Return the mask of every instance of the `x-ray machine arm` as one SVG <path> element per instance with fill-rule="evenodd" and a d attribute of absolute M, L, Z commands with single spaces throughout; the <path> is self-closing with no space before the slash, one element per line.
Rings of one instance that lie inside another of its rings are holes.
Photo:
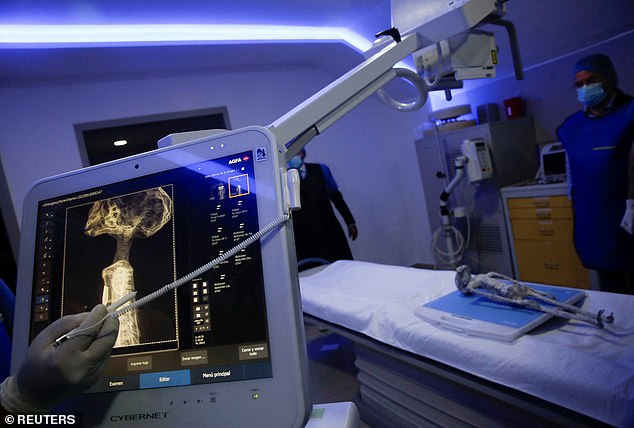
<path fill-rule="evenodd" d="M 451 37 L 468 31 L 482 24 L 496 20 L 505 14 L 505 1 L 495 0 L 454 0 L 450 2 L 443 0 L 392 0 L 393 23 L 397 26 L 401 24 L 405 27 L 403 38 L 395 28 L 386 32 L 391 38 L 384 37 L 378 40 L 379 50 L 357 66 L 266 127 L 276 136 L 279 147 L 284 146 L 288 149 L 286 156 L 288 160 L 300 151 L 308 141 L 326 129 L 372 94 L 398 75 L 404 76 L 416 86 L 420 94 L 420 99 L 412 105 L 403 109 L 410 110 L 422 106 L 426 100 L 428 87 L 414 73 L 408 74 L 401 69 L 393 68 L 398 62 L 420 49 L 431 46 Z M 514 57 L 519 58 L 516 46 L 512 45 Z"/>
<path fill-rule="evenodd" d="M 383 32 L 368 52 L 364 61 L 266 127 L 275 136 L 278 146 L 286 151 L 287 160 L 299 152 L 310 139 L 324 131 L 368 97 L 377 91 L 384 101 L 401 110 L 414 110 L 426 103 L 428 91 L 442 89 L 439 78 L 448 76 L 458 84 L 458 69 L 467 71 L 468 78 L 492 77 L 490 61 L 497 59 L 497 52 L 491 46 L 492 34 L 477 32 L 479 37 L 469 38 L 470 31 L 483 24 L 500 24 L 501 18 L 505 13 L 505 0 L 391 0 L 393 28 Z M 419 99 L 410 103 L 401 103 L 382 93 L 381 88 L 396 76 L 403 77 L 410 81 L 419 92 Z M 159 147 L 203 137 L 207 135 L 227 132 L 223 130 L 208 130 L 170 135 L 159 142 Z M 412 54 L 420 60 L 423 72 L 417 64 L 418 73 L 402 68 L 393 68 L 397 63 Z M 521 79 L 519 55 L 515 36 L 510 38 L 517 78 Z M 434 69 L 438 81 L 431 86 L 418 75 Z M 504 20 L 505 27 L 511 35 L 512 24 Z"/>
<path fill-rule="evenodd" d="M 287 160 L 297 154 L 306 143 L 313 137 L 324 131 L 344 115 L 395 77 L 397 73 L 393 68 L 395 64 L 421 47 L 416 33 L 403 38 L 400 42 L 392 41 L 389 46 L 369 58 L 303 102 L 267 127 L 276 137 L 279 146 L 285 145 L 288 149 Z"/>

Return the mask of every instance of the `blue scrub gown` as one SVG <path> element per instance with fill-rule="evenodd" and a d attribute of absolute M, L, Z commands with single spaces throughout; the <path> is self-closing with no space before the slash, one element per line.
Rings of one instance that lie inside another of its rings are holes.
<path fill-rule="evenodd" d="M 634 272 L 634 238 L 619 226 L 625 210 L 628 186 L 628 162 L 630 149 L 634 138 L 634 99 L 618 91 L 613 111 L 601 117 L 591 117 L 580 111 L 567 118 L 557 130 L 557 135 L 567 151 L 572 183 L 574 219 L 574 239 L 577 252 L 583 264 L 588 268 L 602 271 L 619 272 Z"/>

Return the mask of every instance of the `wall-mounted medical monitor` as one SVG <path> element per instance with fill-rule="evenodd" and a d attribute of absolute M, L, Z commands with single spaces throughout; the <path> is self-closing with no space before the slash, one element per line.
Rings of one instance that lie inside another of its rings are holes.
<path fill-rule="evenodd" d="M 15 372 L 33 338 L 61 316 L 88 311 L 98 303 L 109 304 L 135 290 L 139 299 L 184 276 L 234 247 L 283 214 L 281 169 L 285 156 L 276 146 L 273 136 L 265 128 L 251 127 L 189 142 L 39 181 L 28 194 L 24 211 L 18 280 L 16 322 L 12 368 Z M 118 337 L 104 374 L 90 390 L 63 406 L 64 411 L 75 412 L 86 426 L 105 425 L 133 421 L 136 426 L 174 426 L 191 422 L 195 426 L 304 426 L 310 406 L 307 392 L 305 348 L 291 230 L 283 225 L 260 240 L 174 290 L 121 317 Z"/>

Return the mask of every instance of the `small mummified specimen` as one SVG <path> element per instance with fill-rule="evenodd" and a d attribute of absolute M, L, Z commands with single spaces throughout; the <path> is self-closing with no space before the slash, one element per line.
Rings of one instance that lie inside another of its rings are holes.
<path fill-rule="evenodd" d="M 113 263 L 102 270 L 102 276 L 104 283 L 102 303 L 107 306 L 129 293 L 135 290 L 133 274 L 133 268 L 129 261 L 130 250 L 133 238 L 147 238 L 158 232 L 164 225 L 170 221 L 172 214 L 172 201 L 168 194 L 161 188 L 155 188 L 128 195 L 96 202 L 91 207 L 85 227 L 85 233 L 89 236 L 93 237 L 106 234 L 116 239 L 116 248 Z M 115 347 L 130 346 L 140 344 L 140 332 L 138 318 L 136 311 L 131 311 L 119 317 L 120 327 Z"/>
<path fill-rule="evenodd" d="M 459 291 L 465 295 L 477 294 L 495 302 L 507 303 L 551 314 L 559 317 L 584 321 L 602 328 L 606 324 L 612 324 L 614 320 L 613 312 L 606 316 L 604 309 L 595 314 L 582 310 L 576 306 L 560 302 L 551 294 L 534 289 L 525 284 L 499 273 L 491 272 L 484 274 L 472 275 L 469 266 L 463 265 L 456 269 L 455 283 Z"/>

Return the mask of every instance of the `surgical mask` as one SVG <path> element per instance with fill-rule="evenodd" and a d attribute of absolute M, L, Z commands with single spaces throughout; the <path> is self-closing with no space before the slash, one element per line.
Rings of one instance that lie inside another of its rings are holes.
<path fill-rule="evenodd" d="M 606 94 L 603 88 L 602 83 L 599 82 L 590 84 L 577 88 L 577 99 L 586 107 L 593 107 L 600 103 L 605 98 Z"/>
<path fill-rule="evenodd" d="M 291 169 L 300 169 L 303 164 L 303 160 L 301 156 L 297 155 L 295 155 L 290 159 L 288 163 L 288 167 Z"/>

